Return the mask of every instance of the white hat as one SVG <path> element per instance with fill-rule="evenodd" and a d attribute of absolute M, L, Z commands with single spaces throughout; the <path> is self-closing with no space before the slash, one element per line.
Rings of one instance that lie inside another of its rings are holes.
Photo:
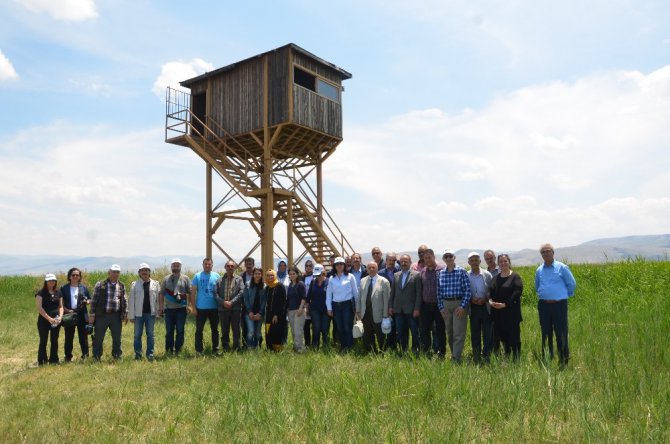
<path fill-rule="evenodd" d="M 138 271 L 143 269 L 147 269 L 151 270 L 150 266 L 146 263 L 141 263 L 139 266 Z"/>
<path fill-rule="evenodd" d="M 319 265 L 318 263 L 314 265 L 313 270 L 313 276 L 317 277 L 321 275 L 324 271 L 324 267 L 320 264 Z"/>
<path fill-rule="evenodd" d="M 447 254 L 455 255 L 454 249 L 448 248 L 444 250 L 442 255 L 443 257 Z"/>
<path fill-rule="evenodd" d="M 354 323 L 352 332 L 353 336 L 353 338 L 358 338 L 362 337 L 364 330 L 364 326 L 362 321 L 360 320 L 359 320 Z"/>
<path fill-rule="evenodd" d="M 473 251 L 469 253 L 467 257 L 469 259 L 474 256 L 478 257 L 480 256 L 478 252 Z"/>
<path fill-rule="evenodd" d="M 117 264 L 112 264 L 109 269 L 111 271 L 116 271 L 120 272 L 121 271 L 121 267 Z"/>
<path fill-rule="evenodd" d="M 339 256 L 335 258 L 333 263 L 334 265 L 340 263 L 345 264 L 345 261 L 343 257 Z"/>
<path fill-rule="evenodd" d="M 383 334 L 390 334 L 392 330 L 392 319 L 389 317 L 387 317 L 382 320 L 381 325 L 381 329 Z"/>
<path fill-rule="evenodd" d="M 57 281 L 55 274 L 51 273 L 49 273 L 45 275 L 44 281 Z"/>
<path fill-rule="evenodd" d="M 175 264 L 175 263 L 179 264 L 183 264 L 182 263 L 180 258 L 173 258 L 171 262 L 171 264 Z"/>

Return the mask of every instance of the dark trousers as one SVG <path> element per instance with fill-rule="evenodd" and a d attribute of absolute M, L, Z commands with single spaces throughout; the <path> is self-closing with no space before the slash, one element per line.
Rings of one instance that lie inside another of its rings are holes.
<path fill-rule="evenodd" d="M 436 303 L 430 303 L 422 302 L 420 321 L 421 350 L 426 354 L 432 347 L 434 353 L 444 356 L 446 352 L 446 337 L 444 320 Z"/>
<path fill-rule="evenodd" d="M 77 324 L 72 326 L 64 327 L 65 339 L 64 341 L 65 361 L 71 361 L 73 357 L 73 343 L 75 332 L 76 330 L 81 351 L 83 357 L 87 357 L 89 353 L 88 336 L 85 329 L 85 326 L 87 322 L 84 312 L 78 312 L 77 319 Z"/>
<path fill-rule="evenodd" d="M 319 348 L 322 339 L 324 346 L 329 346 L 329 341 L 330 319 L 326 311 L 315 310 L 310 307 L 312 322 L 312 347 Z"/>
<path fill-rule="evenodd" d="M 122 324 L 122 319 L 120 311 L 114 313 L 105 313 L 95 317 L 95 336 L 93 344 L 93 357 L 97 359 L 101 358 L 103 351 L 103 342 L 107 329 L 109 329 L 112 337 L 112 355 L 116 360 L 122 356 L 121 344 Z"/>
<path fill-rule="evenodd" d="M 165 341 L 165 347 L 166 353 L 180 352 L 184 343 L 184 335 L 187 312 L 186 307 L 182 308 L 165 308 L 164 315 L 166 332 Z"/>
<path fill-rule="evenodd" d="M 512 355 L 515 360 L 519 360 L 521 349 L 520 324 L 518 321 L 514 321 L 505 319 L 502 320 L 496 319 L 494 326 L 496 332 L 501 341 L 501 346 L 503 349 L 506 357 Z"/>
<path fill-rule="evenodd" d="M 479 305 L 471 304 L 470 320 L 471 342 L 473 354 L 473 359 L 475 363 L 481 362 L 482 356 L 485 362 L 489 360 L 492 344 L 492 326 L 491 315 L 488 310 L 486 305 Z M 482 340 L 483 342 L 483 351 L 482 348 Z"/>
<path fill-rule="evenodd" d="M 415 354 L 419 352 L 420 347 L 419 330 L 419 321 L 411 314 L 396 313 L 394 316 L 394 322 L 396 326 L 397 336 L 397 342 L 402 352 L 406 352 L 408 348 L 410 330 L 412 335 L 412 350 Z"/>
<path fill-rule="evenodd" d="M 312 343 L 312 326 L 311 313 L 309 319 L 305 319 L 304 328 L 303 330 L 305 343 L 307 345 L 311 345 Z"/>
<path fill-rule="evenodd" d="M 381 327 L 381 323 L 374 323 L 372 313 L 368 311 L 363 318 L 364 331 L 362 337 L 364 345 L 367 351 L 371 353 L 377 353 L 381 350 L 385 350 L 386 346 L 385 341 L 385 336 L 382 332 Z"/>
<path fill-rule="evenodd" d="M 230 350 L 229 335 L 231 328 L 233 335 L 233 341 L 232 348 L 237 351 L 240 347 L 241 317 L 241 311 L 237 310 L 224 310 L 218 312 L 219 319 L 221 327 L 221 345 L 224 350 Z"/>
<path fill-rule="evenodd" d="M 58 350 L 58 341 L 60 330 L 60 325 L 54 328 L 52 328 L 48 321 L 43 316 L 38 316 L 37 323 L 38 332 L 39 336 L 38 357 L 37 361 L 39 366 L 48 362 L 51 363 L 59 363 Z M 48 359 L 47 356 L 47 343 L 50 338 L 50 349 Z"/>
<path fill-rule="evenodd" d="M 568 335 L 568 306 L 567 299 L 552 303 L 547 303 L 539 299 L 538 306 L 539 320 L 541 329 L 542 339 L 542 356 L 545 357 L 545 347 L 548 347 L 549 356 L 552 360 L 554 355 L 553 344 L 553 336 L 556 335 L 556 344 L 560 364 L 567 364 L 569 358 Z"/>
<path fill-rule="evenodd" d="M 205 323 L 209 320 L 210 327 L 211 331 L 212 351 L 214 353 L 218 352 L 219 348 L 219 334 L 218 327 L 219 321 L 217 309 L 198 309 L 196 317 L 195 346 L 195 351 L 198 353 L 203 353 L 204 349 L 203 344 L 203 334 Z"/>
<path fill-rule="evenodd" d="M 332 302 L 333 315 L 339 338 L 340 345 L 340 349 L 344 351 L 352 349 L 353 344 L 353 332 L 352 334 L 354 316 L 352 300 L 342 302 Z"/>

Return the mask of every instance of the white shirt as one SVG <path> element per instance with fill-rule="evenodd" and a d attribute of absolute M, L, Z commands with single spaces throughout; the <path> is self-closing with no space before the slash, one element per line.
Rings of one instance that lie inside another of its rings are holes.
<path fill-rule="evenodd" d="M 77 286 L 70 286 L 71 307 L 73 310 L 77 308 L 78 297 L 79 291 L 79 287 Z"/>
<path fill-rule="evenodd" d="M 326 302 L 327 310 L 332 311 L 332 302 L 343 302 L 351 300 L 354 302 L 359 298 L 357 280 L 352 273 L 347 274 L 343 274 L 340 276 L 335 275 L 330 277 L 326 293 Z"/>

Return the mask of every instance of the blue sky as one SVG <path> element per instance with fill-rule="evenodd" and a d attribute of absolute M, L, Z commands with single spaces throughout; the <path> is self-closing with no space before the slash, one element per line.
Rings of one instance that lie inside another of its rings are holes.
<path fill-rule="evenodd" d="M 600 237 L 666 233 L 670 216 L 670 111 L 670 3 L 655 1 L 520 1 L 498 2 L 458 1 L 214 2 L 62 0 L 11 0 L 0 3 L 0 95 L 3 110 L 0 122 L 0 252 L 5 254 L 126 255 L 202 254 L 204 250 L 204 165 L 192 152 L 164 143 L 164 86 L 292 42 L 354 74 L 344 92 L 344 141 L 325 165 L 325 205 L 357 249 L 412 250 L 422 242 L 434 247 L 518 249 L 550 241 L 562 247 Z M 243 255 L 251 241 L 234 226 L 225 226 L 221 241 L 233 254 Z"/>

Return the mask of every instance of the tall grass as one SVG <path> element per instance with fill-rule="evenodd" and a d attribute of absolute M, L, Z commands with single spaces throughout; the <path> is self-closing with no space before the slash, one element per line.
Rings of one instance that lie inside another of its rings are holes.
<path fill-rule="evenodd" d="M 5 442 L 38 441 L 236 441 L 245 442 L 274 441 L 349 442 L 359 439 L 370 441 L 414 442 L 418 441 L 577 442 L 587 441 L 664 442 L 670 441 L 670 358 L 668 354 L 670 263 L 637 261 L 599 265 L 572 265 L 578 284 L 577 296 L 570 301 L 570 330 L 571 364 L 561 372 L 556 362 L 539 361 L 540 336 L 533 282 L 534 268 L 519 268 L 525 284 L 522 332 L 522 359 L 518 364 L 496 359 L 489 366 L 458 365 L 430 358 L 347 355 L 321 351 L 298 355 L 288 351 L 277 354 L 262 350 L 216 357 L 193 355 L 193 320 L 188 321 L 185 355 L 135 363 L 132 359 L 132 325 L 124 326 L 123 347 L 126 359 L 115 363 L 109 360 L 33 368 L 37 345 L 33 294 L 41 280 L 25 276 L 0 278 L 0 384 L 0 434 Z M 157 323 L 157 353 L 162 356 L 164 325 Z M 111 340 L 105 339 L 106 354 L 110 354 Z M 122 279 L 129 284 L 135 276 L 125 274 Z M 92 283 L 104 275 L 87 276 Z"/>

